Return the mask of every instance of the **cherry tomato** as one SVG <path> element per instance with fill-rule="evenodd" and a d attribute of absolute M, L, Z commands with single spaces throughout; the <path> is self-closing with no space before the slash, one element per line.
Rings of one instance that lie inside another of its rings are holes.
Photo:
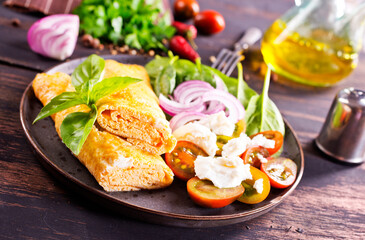
<path fill-rule="evenodd" d="M 206 180 L 202 180 L 196 177 L 190 179 L 187 183 L 187 190 L 192 200 L 197 204 L 204 207 L 215 208 L 220 208 L 230 204 L 243 194 L 245 190 L 243 186 L 241 185 L 231 188 L 219 188 L 213 185 L 212 181 Z"/>
<path fill-rule="evenodd" d="M 266 131 L 260 132 L 249 137 L 252 138 L 260 134 L 262 134 L 265 138 L 270 139 L 275 141 L 275 147 L 273 148 L 267 148 L 267 151 L 268 149 L 270 155 L 272 155 L 279 151 L 283 144 L 283 136 L 281 132 L 277 131 L 269 130 L 270 131 Z"/>
<path fill-rule="evenodd" d="M 266 199 L 269 194 L 270 190 L 270 183 L 269 179 L 266 175 L 265 173 L 254 167 L 250 166 L 250 171 L 252 176 L 252 180 L 248 179 L 242 182 L 242 186 L 246 189 L 242 196 L 240 196 L 237 200 L 244 203 L 251 204 L 255 204 L 261 202 Z M 255 183 L 258 179 L 263 179 L 262 186 L 262 192 L 260 193 L 253 187 Z"/>
<path fill-rule="evenodd" d="M 242 155 L 241 157 L 243 160 L 245 164 L 249 164 L 254 167 L 259 168 L 260 168 L 261 164 L 261 159 L 259 158 L 266 158 L 270 156 L 270 155 L 267 149 L 261 146 L 252 146 L 254 147 L 249 147 Z"/>
<path fill-rule="evenodd" d="M 194 19 L 194 24 L 198 30 L 198 32 L 204 34 L 208 35 L 217 33 L 222 31 L 225 27 L 225 21 L 222 15 L 219 13 L 213 10 L 206 10 L 197 14 Z"/>
<path fill-rule="evenodd" d="M 174 4 L 174 15 L 177 20 L 181 20 L 184 21 L 190 19 L 194 17 L 199 13 L 200 9 L 198 2 L 195 0 L 176 0 Z"/>
<path fill-rule="evenodd" d="M 165 159 L 167 164 L 178 178 L 186 181 L 195 176 L 194 166 L 194 162 L 198 155 L 209 156 L 202 149 L 193 143 L 186 141 L 178 141 L 176 146 L 172 152 L 165 154 Z"/>
<path fill-rule="evenodd" d="M 261 166 L 261 169 L 269 178 L 271 186 L 275 188 L 285 188 L 293 184 L 296 178 L 297 172 L 297 167 L 296 163 L 292 160 L 288 158 L 278 157 L 280 158 L 274 158 L 270 159 L 267 163 L 263 163 Z"/>

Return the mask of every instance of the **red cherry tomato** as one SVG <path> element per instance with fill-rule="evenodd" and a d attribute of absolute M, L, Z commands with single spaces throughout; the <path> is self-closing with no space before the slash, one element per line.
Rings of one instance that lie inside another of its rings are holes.
<path fill-rule="evenodd" d="M 194 19 L 194 24 L 198 30 L 198 32 L 204 34 L 208 35 L 217 33 L 222 31 L 225 27 L 225 21 L 222 15 L 219 13 L 213 10 L 206 10 L 197 14 Z"/>
<path fill-rule="evenodd" d="M 242 155 L 241 157 L 243 160 L 245 164 L 249 164 L 254 167 L 259 168 L 260 168 L 261 164 L 261 159 L 259 158 L 266 158 L 270 156 L 270 155 L 267 149 L 261 146 L 252 146 L 254 147 L 249 147 Z"/>
<path fill-rule="evenodd" d="M 245 191 L 237 200 L 244 203 L 249 204 L 255 204 L 261 202 L 266 199 L 270 192 L 270 182 L 268 177 L 263 172 L 258 169 L 254 167 L 250 166 L 250 170 L 252 177 L 252 179 L 248 179 L 242 182 L 242 184 L 245 189 Z M 264 179 L 262 181 L 262 193 L 258 192 L 256 188 L 254 188 L 255 182 L 260 179 Z"/>
<path fill-rule="evenodd" d="M 202 180 L 196 177 L 190 179 L 187 183 L 187 190 L 192 200 L 197 204 L 204 207 L 215 208 L 220 208 L 230 204 L 234 201 L 244 193 L 244 187 L 241 185 L 231 188 L 219 188 L 213 185 L 212 181 L 206 180 Z"/>
<path fill-rule="evenodd" d="M 198 155 L 205 156 L 209 156 L 202 149 L 193 143 L 186 141 L 178 141 L 177 145 L 171 153 L 165 153 L 165 159 L 167 164 L 171 169 L 177 177 L 185 181 L 186 181 L 195 176 L 194 162 Z"/>
<path fill-rule="evenodd" d="M 271 186 L 275 188 L 285 188 L 293 184 L 296 178 L 297 172 L 297 167 L 296 163 L 292 160 L 287 158 L 279 157 L 281 158 L 274 158 L 270 159 L 267 163 L 263 163 L 261 166 L 261 169 L 269 178 Z"/>
<path fill-rule="evenodd" d="M 176 0 L 174 4 L 174 15 L 177 20 L 181 20 L 184 21 L 190 19 L 194 17 L 199 13 L 200 9 L 198 2 L 195 0 Z"/>
<path fill-rule="evenodd" d="M 256 134 L 250 136 L 251 139 L 256 136 L 260 134 L 262 134 L 265 138 L 276 141 L 275 142 L 275 147 L 273 148 L 265 148 L 268 150 L 270 155 L 272 155 L 279 151 L 283 144 L 283 136 L 281 132 L 277 131 L 269 130 L 270 131 L 266 131 L 260 132 Z"/>

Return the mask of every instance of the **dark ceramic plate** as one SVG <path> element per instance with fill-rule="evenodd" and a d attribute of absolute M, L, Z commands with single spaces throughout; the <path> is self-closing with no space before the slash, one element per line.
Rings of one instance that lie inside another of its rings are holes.
<path fill-rule="evenodd" d="M 191 201 L 186 190 L 186 183 L 176 179 L 171 186 L 165 189 L 133 192 L 123 192 L 109 193 L 104 191 L 84 166 L 70 152 L 60 140 L 55 130 L 53 121 L 49 118 L 41 121 L 34 125 L 32 123 L 42 106 L 35 96 L 31 84 L 25 90 L 21 101 L 20 110 L 21 122 L 27 137 L 34 148 L 42 164 L 56 177 L 65 183 L 74 190 L 80 193 L 90 200 L 128 216 L 142 220 L 160 224 L 188 227 L 212 227 L 226 225 L 244 221 L 254 218 L 267 212 L 276 206 L 295 189 L 302 177 L 304 166 L 303 153 L 296 136 L 290 126 L 286 122 L 286 135 L 284 141 L 284 149 L 282 156 L 288 157 L 294 160 L 298 167 L 298 175 L 296 181 L 291 187 L 282 190 L 272 189 L 270 194 L 266 200 L 256 205 L 248 205 L 237 202 L 220 209 L 210 209 L 199 207 Z M 84 59 L 78 59 L 55 66 L 46 72 L 51 73 L 61 71 L 70 74 L 77 65 L 81 63 Z M 105 56 L 105 58 L 112 58 L 124 63 L 134 63 L 144 65 L 151 59 L 139 56 L 121 56 Z"/>

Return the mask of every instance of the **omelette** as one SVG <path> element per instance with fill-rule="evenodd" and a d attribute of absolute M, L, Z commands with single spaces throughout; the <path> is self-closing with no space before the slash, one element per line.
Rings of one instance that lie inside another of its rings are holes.
<path fill-rule="evenodd" d="M 171 133 L 167 120 L 158 105 L 158 101 L 150 86 L 148 75 L 143 66 L 122 64 L 112 60 L 105 60 L 105 78 L 116 76 L 127 76 L 142 79 L 143 81 L 130 85 L 126 88 L 101 99 L 97 102 L 98 110 L 97 120 L 81 149 L 80 153 L 76 156 L 95 178 L 105 191 L 130 191 L 134 190 L 163 188 L 171 184 L 173 180 L 173 173 L 159 154 L 172 151 L 176 144 L 176 140 Z M 67 74 L 58 72 L 50 75 L 45 73 L 37 74 L 33 82 L 33 87 L 36 97 L 45 105 L 50 102 L 52 98 L 66 91 L 74 91 L 71 81 L 71 77 Z M 63 120 L 67 115 L 73 112 L 88 112 L 89 108 L 85 105 L 78 105 L 52 115 L 57 133 L 60 135 L 60 127 Z"/>

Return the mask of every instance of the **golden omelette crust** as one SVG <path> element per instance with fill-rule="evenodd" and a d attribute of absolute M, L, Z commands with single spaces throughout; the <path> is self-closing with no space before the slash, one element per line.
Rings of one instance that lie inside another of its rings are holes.
<path fill-rule="evenodd" d="M 152 189 L 165 187 L 171 184 L 173 180 L 173 173 L 160 156 L 144 151 L 121 138 L 104 130 L 100 130 L 94 125 L 77 158 L 84 164 L 102 187 L 107 191 L 125 191 L 145 189 Z M 45 105 L 54 97 L 65 91 L 73 91 L 74 89 L 70 83 L 70 76 L 63 73 L 57 73 L 50 75 L 43 73 L 37 75 L 33 82 L 33 87 L 36 97 Z M 63 120 L 69 113 L 76 112 L 89 112 L 88 106 L 83 105 L 79 105 L 57 113 L 52 116 L 55 122 L 55 128 L 60 136 L 59 128 Z M 127 158 L 129 165 L 120 167 L 119 163 Z"/>
<path fill-rule="evenodd" d="M 144 81 L 132 85 L 120 91 L 103 98 L 97 102 L 98 110 L 98 114 L 97 121 L 100 126 L 108 131 L 124 138 L 132 144 L 152 153 L 161 155 L 166 152 L 171 152 L 174 148 L 176 144 L 176 140 L 172 135 L 171 130 L 163 112 L 158 105 L 158 100 L 150 85 L 148 75 L 144 67 L 137 65 L 128 65 L 119 63 L 113 60 L 105 60 L 105 78 L 120 76 L 127 76 L 141 79 Z"/>

